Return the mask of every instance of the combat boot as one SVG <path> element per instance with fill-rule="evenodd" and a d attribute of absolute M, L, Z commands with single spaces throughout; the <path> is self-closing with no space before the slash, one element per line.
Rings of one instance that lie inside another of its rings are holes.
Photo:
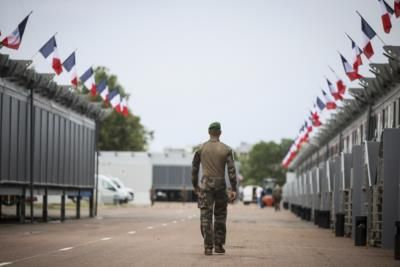
<path fill-rule="evenodd" d="M 215 251 L 214 249 L 215 253 L 221 254 L 224 254 L 225 252 L 225 250 L 222 245 L 216 245 L 215 247 Z"/>
<path fill-rule="evenodd" d="M 205 250 L 204 254 L 207 255 L 212 255 L 212 248 L 205 248 Z"/>

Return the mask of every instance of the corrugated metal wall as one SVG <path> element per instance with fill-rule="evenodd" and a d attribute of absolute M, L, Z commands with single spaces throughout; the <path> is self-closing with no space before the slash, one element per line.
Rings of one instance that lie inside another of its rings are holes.
<path fill-rule="evenodd" d="M 95 142 L 95 125 L 94 121 L 74 113 L 60 105 L 55 105 L 48 100 L 40 97 L 35 97 L 34 158 L 34 185 L 89 188 L 94 186 Z M 28 184 L 30 180 L 30 107 L 28 94 L 24 91 L 19 92 L 10 88 L 0 87 L 0 184 Z"/>
<path fill-rule="evenodd" d="M 189 190 L 192 190 L 193 188 L 191 180 L 191 166 L 181 166 L 159 165 L 153 165 L 153 185 L 155 189 L 177 190 L 181 190 L 184 187 Z"/>

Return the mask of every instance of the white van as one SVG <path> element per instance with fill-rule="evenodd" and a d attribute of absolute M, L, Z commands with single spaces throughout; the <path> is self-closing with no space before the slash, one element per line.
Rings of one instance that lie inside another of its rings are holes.
<path fill-rule="evenodd" d="M 257 188 L 261 188 L 262 189 L 260 186 L 248 185 L 243 188 L 243 202 L 246 206 L 247 205 L 251 203 L 255 203 L 257 202 L 257 198 L 256 194 Z"/>
<path fill-rule="evenodd" d="M 127 201 L 129 197 L 127 192 L 118 188 L 116 184 L 108 177 L 103 175 L 99 175 L 98 178 L 99 178 L 98 182 L 99 202 L 105 204 L 116 204 L 123 203 L 127 202 Z"/>
<path fill-rule="evenodd" d="M 116 177 L 109 177 L 117 186 L 120 189 L 124 191 L 128 194 L 128 197 L 127 202 L 129 201 L 133 201 L 134 199 L 134 193 L 132 189 L 125 186 L 123 182 L 122 182 L 120 178 Z"/>

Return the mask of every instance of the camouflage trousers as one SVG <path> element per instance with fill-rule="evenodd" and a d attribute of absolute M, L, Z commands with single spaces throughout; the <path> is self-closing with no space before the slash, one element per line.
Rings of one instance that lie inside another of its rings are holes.
<path fill-rule="evenodd" d="M 224 245 L 226 237 L 226 227 L 227 211 L 228 199 L 227 194 L 225 189 L 221 189 L 217 190 L 213 189 L 202 189 L 199 194 L 198 201 L 198 206 L 200 209 L 201 233 L 204 239 L 204 248 L 212 248 L 216 245 Z"/>

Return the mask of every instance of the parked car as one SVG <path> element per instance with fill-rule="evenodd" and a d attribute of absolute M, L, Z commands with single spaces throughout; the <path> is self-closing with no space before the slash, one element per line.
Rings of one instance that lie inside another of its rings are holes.
<path fill-rule="evenodd" d="M 109 177 L 103 175 L 99 175 L 98 178 L 98 183 L 99 199 L 102 203 L 107 204 L 118 204 L 126 203 L 128 198 L 129 198 L 128 194 L 125 190 L 121 190 Z"/>
<path fill-rule="evenodd" d="M 125 186 L 121 180 L 120 178 L 116 177 L 110 177 L 112 181 L 116 184 L 118 188 L 124 191 L 128 194 L 128 197 L 127 202 L 129 201 L 133 201 L 134 199 L 134 193 L 132 189 Z"/>

